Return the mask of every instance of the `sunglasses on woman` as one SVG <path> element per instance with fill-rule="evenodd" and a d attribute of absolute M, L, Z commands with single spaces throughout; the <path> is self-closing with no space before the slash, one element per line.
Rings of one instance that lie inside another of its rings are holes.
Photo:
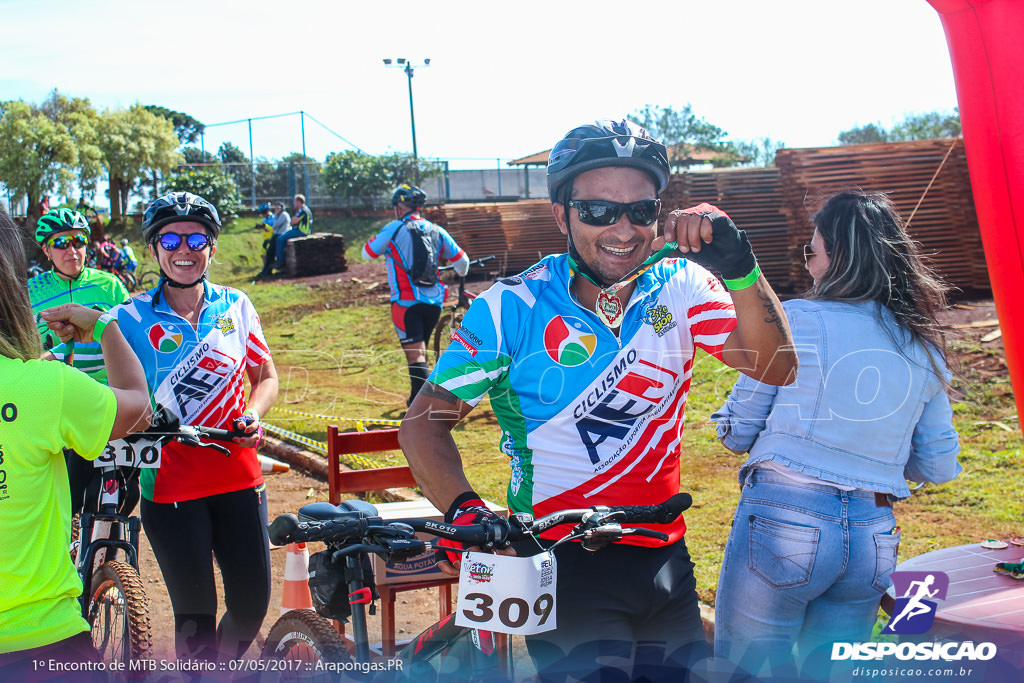
<path fill-rule="evenodd" d="M 806 265 L 809 261 L 815 254 L 813 247 L 809 244 L 803 245 L 803 254 L 804 260 Z"/>
<path fill-rule="evenodd" d="M 61 250 L 67 249 L 70 245 L 76 248 L 83 248 L 88 244 L 87 239 L 81 235 L 69 236 L 65 235 L 52 238 L 49 243 L 51 247 Z"/>
<path fill-rule="evenodd" d="M 622 203 L 600 200 L 569 200 L 568 205 L 577 209 L 579 219 L 582 223 L 593 226 L 608 226 L 617 223 L 624 212 L 633 225 L 644 227 L 652 225 L 657 219 L 660 212 L 661 204 L 660 200 L 654 199 L 648 199 L 630 203 Z"/>
<path fill-rule="evenodd" d="M 166 251 L 176 251 L 185 240 L 190 250 L 195 251 L 200 251 L 206 248 L 210 243 L 209 237 L 204 233 L 199 233 L 183 234 L 167 232 L 159 235 L 159 242 L 162 248 Z"/>

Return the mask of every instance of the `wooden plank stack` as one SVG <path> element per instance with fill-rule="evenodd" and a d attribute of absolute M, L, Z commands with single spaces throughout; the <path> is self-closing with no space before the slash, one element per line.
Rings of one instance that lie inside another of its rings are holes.
<path fill-rule="evenodd" d="M 290 239 L 286 245 L 285 263 L 288 276 L 292 278 L 343 272 L 347 270 L 347 264 L 345 256 L 345 240 L 342 235 L 329 233 L 314 233 L 307 236 Z"/>
<path fill-rule="evenodd" d="M 789 250 L 792 265 L 791 280 L 797 291 L 811 284 L 803 265 L 802 245 L 808 243 L 813 233 L 813 215 L 828 196 L 841 189 L 853 188 L 887 193 L 907 223 L 910 235 L 919 242 L 922 254 L 947 282 L 966 293 L 986 292 L 991 290 L 974 206 L 963 141 L 959 137 L 908 142 L 856 145 L 824 148 L 782 149 L 777 153 L 776 162 L 782 174 L 784 202 L 790 225 Z"/>

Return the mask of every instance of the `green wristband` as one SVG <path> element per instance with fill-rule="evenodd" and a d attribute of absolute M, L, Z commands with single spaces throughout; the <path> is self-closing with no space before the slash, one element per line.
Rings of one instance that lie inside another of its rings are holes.
<path fill-rule="evenodd" d="M 108 313 L 103 313 L 97 320 L 93 329 L 93 338 L 97 343 L 101 343 L 102 334 L 109 323 L 117 321 Z"/>
<path fill-rule="evenodd" d="M 747 275 L 741 278 L 733 279 L 722 279 L 727 288 L 732 291 L 737 291 L 745 289 L 755 284 L 762 274 L 759 267 L 755 261 L 754 269 Z"/>

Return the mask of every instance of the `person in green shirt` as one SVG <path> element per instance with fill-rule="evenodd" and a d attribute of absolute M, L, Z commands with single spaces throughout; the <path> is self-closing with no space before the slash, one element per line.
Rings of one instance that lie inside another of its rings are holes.
<path fill-rule="evenodd" d="M 86 266 L 86 252 L 91 232 L 89 223 L 81 213 L 67 208 L 50 210 L 37 221 L 35 237 L 45 256 L 53 263 L 53 268 L 28 280 L 28 294 L 46 358 L 64 360 L 65 349 L 59 337 L 41 316 L 42 311 L 66 303 L 76 303 L 99 312 L 105 312 L 114 306 L 129 300 L 131 296 L 118 278 L 112 274 Z M 81 513 L 86 500 L 87 488 L 91 485 L 98 493 L 99 479 L 95 477 L 94 465 L 68 450 L 67 461 L 71 494 L 72 514 Z M 89 340 L 74 346 L 72 365 L 100 383 L 107 384 L 107 372 L 100 344 Z M 130 512 L 138 502 L 137 472 L 133 477 L 125 477 L 124 513 Z"/>
<path fill-rule="evenodd" d="M 68 482 L 62 447 L 71 446 L 87 458 L 96 459 L 108 441 L 148 427 L 151 413 L 148 386 L 140 363 L 110 315 L 70 303 L 42 312 L 41 317 L 60 339 L 97 340 L 110 363 L 107 387 L 65 364 L 41 360 L 42 345 L 24 284 L 25 262 L 19 231 L 6 212 L 0 207 L 0 526 L 4 537 L 0 553 L 0 681 L 31 680 L 36 662 L 54 660 L 70 662 L 95 661 L 97 657 L 77 599 L 83 588 L 69 554 L 71 518 Z"/>

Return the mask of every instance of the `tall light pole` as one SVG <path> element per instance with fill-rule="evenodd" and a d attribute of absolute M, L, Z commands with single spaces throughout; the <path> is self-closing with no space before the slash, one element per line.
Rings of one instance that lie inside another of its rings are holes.
<path fill-rule="evenodd" d="M 398 58 L 394 60 L 386 58 L 383 61 L 386 67 L 397 68 L 402 68 L 407 76 L 408 82 L 408 86 L 412 139 L 414 163 L 414 182 L 418 185 L 418 154 L 417 150 L 414 111 L 412 88 L 411 84 L 415 68 L 425 67 L 429 67 L 431 59 L 424 59 L 423 64 L 417 65 L 413 65 L 412 61 L 404 58 Z"/>

